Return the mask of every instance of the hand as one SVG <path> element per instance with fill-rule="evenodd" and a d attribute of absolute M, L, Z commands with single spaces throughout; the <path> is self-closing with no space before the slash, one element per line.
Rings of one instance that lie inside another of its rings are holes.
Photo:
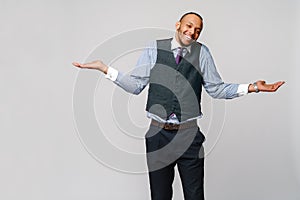
<path fill-rule="evenodd" d="M 266 84 L 265 81 L 261 80 L 257 81 L 256 82 L 259 92 L 276 92 L 278 88 L 284 84 L 286 82 L 282 81 L 279 81 L 275 83 L 271 84 Z M 255 92 L 255 90 L 253 84 L 250 84 L 249 87 L 249 92 Z"/>
<path fill-rule="evenodd" d="M 82 64 L 78 62 L 73 62 L 72 64 L 77 67 L 87 69 L 95 69 L 101 71 L 106 74 L 107 74 L 108 66 L 105 65 L 102 61 L 98 60 L 94 61 L 88 63 Z"/>

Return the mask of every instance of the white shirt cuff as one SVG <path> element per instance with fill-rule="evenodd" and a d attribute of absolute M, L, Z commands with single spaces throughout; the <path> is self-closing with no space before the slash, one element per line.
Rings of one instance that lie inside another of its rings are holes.
<path fill-rule="evenodd" d="M 238 86 L 237 93 L 240 97 L 241 96 L 248 94 L 248 90 L 249 84 L 241 84 Z"/>
<path fill-rule="evenodd" d="M 112 80 L 110 81 L 115 81 L 116 80 L 118 75 L 118 71 L 115 69 L 111 67 L 108 67 L 107 74 L 106 73 L 105 78 Z"/>

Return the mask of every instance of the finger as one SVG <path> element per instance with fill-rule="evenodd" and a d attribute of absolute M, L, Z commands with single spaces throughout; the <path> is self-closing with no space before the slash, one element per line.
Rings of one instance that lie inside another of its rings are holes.
<path fill-rule="evenodd" d="M 91 63 L 87 63 L 79 65 L 83 68 L 94 69 L 97 69 L 97 65 L 92 62 Z"/>
<path fill-rule="evenodd" d="M 278 81 L 277 84 L 281 84 L 281 85 L 285 83 L 285 81 Z"/>
<path fill-rule="evenodd" d="M 81 64 L 77 62 L 73 62 L 72 64 L 77 67 L 80 67 Z"/>
<path fill-rule="evenodd" d="M 277 87 L 279 87 L 285 83 L 286 82 L 280 81 L 273 84 Z"/>
<path fill-rule="evenodd" d="M 277 91 L 279 87 L 280 87 L 286 82 L 282 81 L 280 81 L 274 84 L 274 91 Z"/>
<path fill-rule="evenodd" d="M 84 64 L 79 65 L 84 68 L 91 68 L 93 66 L 89 64 L 91 63 L 86 63 Z"/>
<path fill-rule="evenodd" d="M 278 87 L 282 86 L 282 85 L 286 82 L 282 81 L 278 83 Z"/>
<path fill-rule="evenodd" d="M 281 85 L 285 84 L 285 81 L 280 81 L 280 85 Z"/>

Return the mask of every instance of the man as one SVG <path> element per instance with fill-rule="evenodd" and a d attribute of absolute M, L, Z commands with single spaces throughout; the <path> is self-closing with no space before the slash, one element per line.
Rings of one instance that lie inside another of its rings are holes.
<path fill-rule="evenodd" d="M 146 136 L 147 164 L 148 164 L 151 195 L 152 200 L 171 200 L 173 195 L 172 190 L 172 185 L 174 177 L 174 167 L 177 165 L 183 187 L 183 191 L 185 200 L 199 200 L 204 199 L 203 179 L 204 177 L 204 158 L 202 148 L 202 144 L 205 139 L 197 125 L 197 119 L 202 116 L 200 104 L 201 100 L 202 85 L 212 98 L 231 99 L 253 92 L 274 92 L 285 82 L 281 81 L 271 84 L 267 84 L 261 80 L 251 84 L 232 84 L 224 83 L 218 73 L 211 55 L 207 47 L 200 43 L 196 42 L 203 28 L 203 19 L 198 13 L 190 12 L 183 15 L 179 21 L 175 24 L 176 30 L 175 37 L 168 39 L 155 41 L 146 48 L 139 59 L 136 67 L 130 75 L 123 74 L 99 61 L 82 64 L 74 61 L 73 65 L 81 68 L 96 69 L 106 74 L 106 77 L 127 91 L 134 94 L 139 94 L 149 83 L 149 88 L 147 104 L 146 108 L 148 117 L 151 118 L 151 124 Z"/>

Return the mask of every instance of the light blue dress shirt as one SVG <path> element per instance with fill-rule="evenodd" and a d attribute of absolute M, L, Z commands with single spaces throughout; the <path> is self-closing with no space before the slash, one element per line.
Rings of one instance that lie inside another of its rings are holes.
<path fill-rule="evenodd" d="M 152 41 L 147 45 L 139 58 L 137 63 L 134 69 L 128 74 L 123 73 L 109 67 L 106 77 L 114 81 L 115 83 L 126 91 L 133 94 L 139 94 L 146 87 L 149 82 L 150 75 L 150 71 L 154 66 L 156 62 L 157 56 L 157 45 L 156 41 Z M 206 91 L 211 97 L 219 99 L 230 99 L 238 97 L 244 95 L 248 93 L 248 84 L 224 83 L 220 75 L 217 70 L 212 56 L 209 50 L 206 46 L 202 44 L 199 57 L 199 66 L 194 67 L 198 67 L 201 74 L 203 78 L 203 86 Z M 180 46 L 173 37 L 171 44 L 171 49 L 174 54 L 175 58 L 177 54 L 177 50 Z M 157 120 L 161 122 L 167 122 L 154 114 L 148 112 L 147 116 L 153 119 Z M 183 56 L 188 52 L 192 54 L 190 46 L 186 48 Z M 180 123 L 176 120 L 171 122 L 174 123 Z M 198 119 L 201 115 L 197 117 Z"/>

